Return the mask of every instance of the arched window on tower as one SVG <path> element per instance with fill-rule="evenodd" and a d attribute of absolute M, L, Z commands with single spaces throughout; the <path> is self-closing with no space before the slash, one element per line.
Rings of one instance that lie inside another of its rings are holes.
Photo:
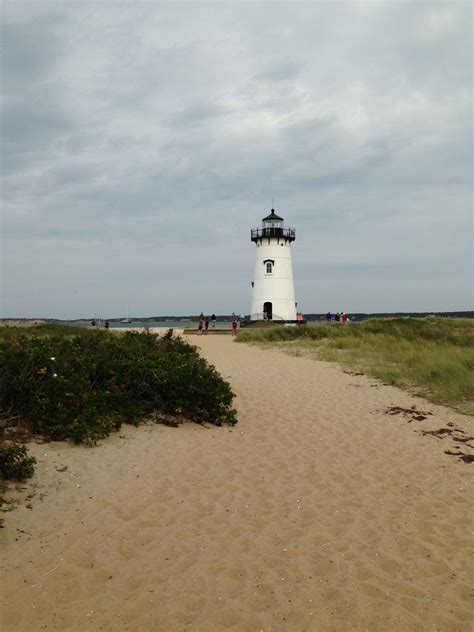
<path fill-rule="evenodd" d="M 263 262 L 265 266 L 266 273 L 268 274 L 272 274 L 273 270 L 274 262 L 275 264 L 274 260 L 268 259 Z"/>

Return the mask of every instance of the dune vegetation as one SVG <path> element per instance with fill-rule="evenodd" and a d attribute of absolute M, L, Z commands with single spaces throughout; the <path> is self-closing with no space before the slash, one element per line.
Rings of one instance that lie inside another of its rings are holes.
<path fill-rule="evenodd" d="M 384 318 L 370 319 L 358 324 L 318 324 L 293 327 L 278 326 L 242 331 L 236 338 L 237 342 L 250 342 L 279 348 L 296 355 L 309 355 L 319 360 L 337 362 L 353 370 L 360 371 L 385 383 L 398 386 L 422 396 L 433 402 L 450 406 L 464 413 L 474 413 L 474 320 L 467 319 L 426 317 L 422 318 Z"/>
<path fill-rule="evenodd" d="M 172 334 L 171 330 L 163 337 L 148 333 L 127 332 L 119 334 L 103 330 L 90 330 L 56 326 L 40 326 L 27 328 L 0 327 L 0 473 L 3 478 L 22 478 L 31 474 L 33 462 L 15 443 L 19 435 L 39 434 L 48 439 L 71 440 L 77 443 L 93 443 L 119 429 L 123 422 L 138 424 L 147 415 L 172 425 L 183 419 L 220 425 L 236 423 L 236 414 L 232 406 L 234 396 L 230 386 L 208 362 L 200 356 L 197 349 Z"/>

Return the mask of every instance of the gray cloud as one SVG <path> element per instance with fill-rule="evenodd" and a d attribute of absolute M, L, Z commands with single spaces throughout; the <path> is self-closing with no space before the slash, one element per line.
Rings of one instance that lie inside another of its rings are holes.
<path fill-rule="evenodd" d="M 57 65 L 64 51 L 65 43 L 64 39 L 61 35 L 61 31 L 67 23 L 67 16 L 61 12 L 43 11 L 35 14 L 34 10 L 30 12 L 31 6 L 26 3 L 17 8 L 12 4 L 4 3 L 0 31 L 2 46 L 1 66 L 2 76 L 2 89 L 7 99 L 16 96 L 15 90 L 28 91 L 31 82 L 36 85 L 49 78 Z"/>
<path fill-rule="evenodd" d="M 141 314 L 211 311 L 248 311 L 254 254 L 248 232 L 269 209 L 273 197 L 278 210 L 297 231 L 294 253 L 295 283 L 299 304 L 305 312 L 343 308 L 347 311 L 472 309 L 472 190 L 470 8 L 468 4 L 379 3 L 211 5 L 206 4 L 52 5 L 3 3 L 2 118 L 3 316 L 78 316 L 97 312 L 120 315 L 128 302 Z"/>
<path fill-rule="evenodd" d="M 275 62 L 270 66 L 254 77 L 254 81 L 259 82 L 263 81 L 276 82 L 285 82 L 289 80 L 294 80 L 301 73 L 301 65 L 297 62 L 283 58 Z"/>

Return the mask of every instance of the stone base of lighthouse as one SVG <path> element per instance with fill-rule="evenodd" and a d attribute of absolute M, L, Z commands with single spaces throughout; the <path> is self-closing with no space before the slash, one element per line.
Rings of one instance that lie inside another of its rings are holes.
<path fill-rule="evenodd" d="M 276 300 L 274 299 L 270 301 L 266 301 L 263 299 L 257 299 L 252 301 L 250 319 L 252 321 L 263 321 L 287 323 L 293 323 L 297 322 L 297 315 L 294 301 L 282 300 Z"/>

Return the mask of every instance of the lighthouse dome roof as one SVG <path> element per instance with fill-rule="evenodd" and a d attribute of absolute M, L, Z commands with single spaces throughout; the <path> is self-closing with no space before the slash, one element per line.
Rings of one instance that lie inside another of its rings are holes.
<path fill-rule="evenodd" d="M 271 209 L 271 213 L 265 217 L 264 216 L 263 221 L 268 220 L 276 220 L 283 221 L 283 218 L 279 216 L 276 214 L 274 209 Z"/>

